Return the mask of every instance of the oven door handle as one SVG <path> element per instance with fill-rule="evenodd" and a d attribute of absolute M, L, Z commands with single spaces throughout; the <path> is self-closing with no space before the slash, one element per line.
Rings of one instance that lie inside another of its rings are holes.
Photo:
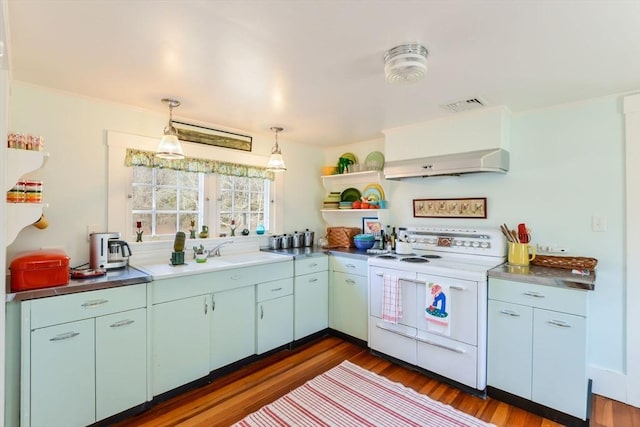
<path fill-rule="evenodd" d="M 386 327 L 383 322 L 377 322 L 376 327 L 395 334 L 412 339 L 416 339 L 416 335 L 409 334 L 405 333 Z"/>
<path fill-rule="evenodd" d="M 429 340 L 423 339 L 419 337 L 416 337 L 417 340 L 426 344 L 434 346 L 441 348 L 461 354 L 465 354 L 466 352 L 464 349 L 452 347 L 434 342 Z"/>
<path fill-rule="evenodd" d="M 414 279 L 399 277 L 398 278 L 399 281 L 403 281 L 410 282 L 418 284 L 427 284 L 425 283 L 427 282 Z M 376 276 L 382 277 L 385 275 L 382 273 L 376 273 Z"/>

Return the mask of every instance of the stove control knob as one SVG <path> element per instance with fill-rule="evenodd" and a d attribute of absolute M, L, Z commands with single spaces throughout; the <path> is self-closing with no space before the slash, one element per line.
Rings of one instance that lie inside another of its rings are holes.
<path fill-rule="evenodd" d="M 472 247 L 476 248 L 480 246 L 479 242 L 475 241 L 473 242 L 472 243 Z"/>
<path fill-rule="evenodd" d="M 471 244 L 471 242 L 467 241 L 465 241 L 464 244 L 464 246 L 469 247 Z"/>
<path fill-rule="evenodd" d="M 480 245 L 482 248 L 489 248 L 489 243 L 485 241 L 486 242 L 481 242 Z"/>

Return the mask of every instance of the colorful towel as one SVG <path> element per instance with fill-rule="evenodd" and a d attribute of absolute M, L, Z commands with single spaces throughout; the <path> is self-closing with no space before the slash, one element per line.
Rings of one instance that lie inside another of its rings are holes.
<path fill-rule="evenodd" d="M 452 306 L 450 296 L 450 290 L 448 285 L 431 282 L 428 282 L 426 290 L 425 315 L 428 325 L 428 331 L 448 336 L 450 335 L 451 309 Z"/>
<path fill-rule="evenodd" d="M 382 314 L 382 320 L 392 323 L 398 323 L 399 319 L 401 319 L 403 315 L 402 303 L 401 286 L 398 277 L 396 276 L 384 274 L 383 279 Z"/>
<path fill-rule="evenodd" d="M 487 427 L 492 425 L 419 393 L 401 384 L 393 382 L 345 360 L 339 365 L 313 379 L 272 403 L 249 415 L 234 426 L 241 427 L 288 426 L 326 426 L 349 427 L 358 426 L 379 427 L 417 426 L 445 427 Z"/>

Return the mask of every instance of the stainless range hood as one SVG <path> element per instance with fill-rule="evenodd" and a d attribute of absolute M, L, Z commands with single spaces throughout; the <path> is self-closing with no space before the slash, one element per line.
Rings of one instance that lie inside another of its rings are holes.
<path fill-rule="evenodd" d="M 509 169 L 509 152 L 503 149 L 496 149 L 482 150 L 413 159 L 393 161 L 385 163 L 384 168 L 384 174 L 386 179 L 395 180 L 400 180 L 408 178 L 450 175 L 454 176 L 471 173 L 488 172 L 506 173 Z"/>

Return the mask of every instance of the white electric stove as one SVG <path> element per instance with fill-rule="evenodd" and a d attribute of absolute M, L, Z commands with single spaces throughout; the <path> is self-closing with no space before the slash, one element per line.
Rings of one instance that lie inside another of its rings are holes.
<path fill-rule="evenodd" d="M 487 270 L 506 262 L 506 240 L 498 229 L 443 227 L 400 227 L 398 235 L 400 239 L 411 244 L 411 254 L 382 254 L 369 258 L 369 346 L 375 351 L 417 366 L 459 384 L 482 392 L 486 387 L 487 284 Z M 403 313 L 399 316 L 392 310 L 389 314 L 388 301 L 383 295 L 395 280 L 400 291 L 395 297 L 400 299 Z"/>

